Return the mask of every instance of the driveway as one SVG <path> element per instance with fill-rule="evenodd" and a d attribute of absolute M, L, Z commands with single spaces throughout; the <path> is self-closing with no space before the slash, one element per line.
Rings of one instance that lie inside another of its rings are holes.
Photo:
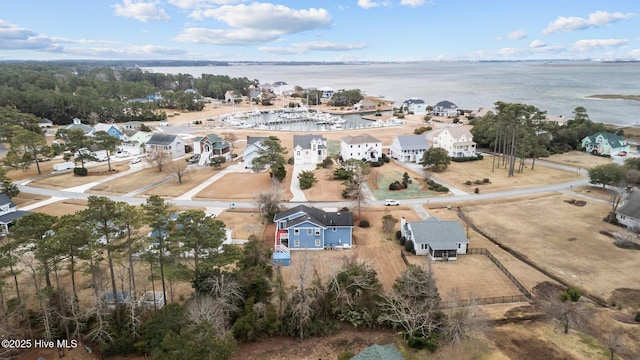
<path fill-rule="evenodd" d="M 316 169 L 316 164 L 294 164 L 292 172 L 292 177 L 290 185 L 290 189 L 294 197 L 289 202 L 305 202 L 307 201 L 306 197 L 300 188 L 300 185 L 298 177 L 299 174 L 304 171 L 312 171 Z"/>

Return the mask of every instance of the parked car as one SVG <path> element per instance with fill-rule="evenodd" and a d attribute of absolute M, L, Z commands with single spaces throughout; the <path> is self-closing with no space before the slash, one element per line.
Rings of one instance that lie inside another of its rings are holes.
<path fill-rule="evenodd" d="M 138 163 L 142 161 L 142 158 L 138 157 L 139 158 L 135 158 L 131 160 L 130 164 L 134 164 Z"/>
<path fill-rule="evenodd" d="M 398 201 L 393 199 L 385 199 L 385 206 L 398 206 L 400 205 Z"/>
<path fill-rule="evenodd" d="M 627 154 L 627 152 L 626 151 L 622 151 L 617 154 L 620 156 L 626 156 Z"/>

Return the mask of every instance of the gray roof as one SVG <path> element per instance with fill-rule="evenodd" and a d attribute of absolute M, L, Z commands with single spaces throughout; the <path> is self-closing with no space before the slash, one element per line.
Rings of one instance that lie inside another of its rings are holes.
<path fill-rule="evenodd" d="M 290 209 L 277 213 L 274 218 L 275 221 L 286 218 L 291 215 L 302 212 L 308 215 L 304 216 L 292 220 L 288 222 L 287 227 L 293 226 L 305 221 L 309 221 L 324 226 L 353 226 L 354 222 L 352 212 L 326 212 L 320 209 L 315 208 L 303 205 L 299 205 Z"/>
<path fill-rule="evenodd" d="M 411 150 L 428 149 L 428 143 L 425 135 L 402 135 L 397 137 L 398 141 L 403 150 Z"/>
<path fill-rule="evenodd" d="M 408 100 L 406 100 L 402 103 L 407 104 L 423 104 L 425 103 L 424 100 L 417 98 L 413 98 L 413 97 Z"/>
<path fill-rule="evenodd" d="M 624 204 L 618 208 L 617 213 L 626 216 L 636 219 L 640 219 L 640 191 L 637 190 L 630 193 L 624 200 Z"/>
<path fill-rule="evenodd" d="M 365 349 L 357 355 L 351 358 L 351 360 L 404 360 L 403 356 L 397 349 L 394 344 L 383 345 L 379 345 L 375 344 Z"/>
<path fill-rule="evenodd" d="M 259 141 L 262 141 L 268 139 L 268 137 L 255 137 L 247 136 L 247 146 L 255 143 Z"/>
<path fill-rule="evenodd" d="M 434 106 L 437 107 L 447 109 L 455 109 L 459 108 L 453 103 L 449 101 L 442 101 L 438 103 Z"/>
<path fill-rule="evenodd" d="M 468 243 L 465 232 L 460 222 L 456 221 L 441 220 L 434 217 L 430 217 L 422 221 L 409 223 L 411 228 L 413 237 L 416 247 L 420 244 L 428 244 L 433 250 L 444 250 L 457 249 L 457 243 Z"/>
<path fill-rule="evenodd" d="M 316 139 L 320 139 L 325 142 L 326 142 L 326 138 L 325 138 L 321 135 L 317 135 L 309 134 L 307 135 L 295 135 L 293 136 L 294 148 L 298 146 L 302 147 L 304 149 L 308 149 L 312 146 L 310 146 L 312 140 Z"/>
<path fill-rule="evenodd" d="M 169 145 L 173 143 L 177 137 L 177 135 L 169 134 L 160 134 L 155 133 L 151 137 L 147 142 L 146 144 L 149 145 Z"/>
<path fill-rule="evenodd" d="M 12 201 L 6 194 L 2 193 L 0 193 L 0 205 L 4 205 L 9 204 L 11 208 L 16 206 Z"/>
<path fill-rule="evenodd" d="M 8 224 L 12 222 L 12 221 L 28 214 L 30 213 L 27 211 L 19 210 L 15 210 L 17 211 L 10 212 L 0 216 L 0 224 Z"/>
<path fill-rule="evenodd" d="M 381 142 L 381 141 L 368 134 L 358 134 L 360 135 L 353 136 L 349 135 L 341 138 L 341 140 L 347 144 L 357 144 L 372 143 L 376 143 Z"/>

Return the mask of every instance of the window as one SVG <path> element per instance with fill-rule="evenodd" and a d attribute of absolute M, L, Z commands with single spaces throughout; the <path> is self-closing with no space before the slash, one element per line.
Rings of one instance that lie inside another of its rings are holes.
<path fill-rule="evenodd" d="M 320 229 L 316 229 L 315 231 L 315 235 L 318 236 L 319 236 L 321 232 Z"/>
<path fill-rule="evenodd" d="M 313 231 L 312 229 L 307 229 L 307 235 L 312 235 Z"/>
<path fill-rule="evenodd" d="M 332 232 L 336 232 L 337 230 L 338 229 L 334 226 L 332 230 L 334 231 Z"/>
<path fill-rule="evenodd" d="M 320 247 L 321 243 L 321 240 L 319 239 L 315 239 L 315 247 Z"/>
<path fill-rule="evenodd" d="M 300 247 L 300 241 L 299 239 L 295 239 L 294 242 L 294 247 Z"/>
<path fill-rule="evenodd" d="M 296 153 L 296 156 L 300 156 L 301 154 L 300 150 L 299 152 L 298 150 Z"/>
<path fill-rule="evenodd" d="M 294 235 L 299 235 L 299 229 L 294 229 Z"/>

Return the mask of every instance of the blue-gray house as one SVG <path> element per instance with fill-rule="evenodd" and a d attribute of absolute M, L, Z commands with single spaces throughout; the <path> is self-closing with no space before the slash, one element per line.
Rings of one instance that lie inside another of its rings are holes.
<path fill-rule="evenodd" d="M 290 250 L 316 250 L 340 248 L 352 248 L 352 230 L 354 222 L 352 213 L 348 211 L 342 212 L 327 212 L 316 208 L 300 205 L 293 208 L 277 213 L 273 219 L 276 225 L 274 261 L 287 265 L 287 256 Z"/>

